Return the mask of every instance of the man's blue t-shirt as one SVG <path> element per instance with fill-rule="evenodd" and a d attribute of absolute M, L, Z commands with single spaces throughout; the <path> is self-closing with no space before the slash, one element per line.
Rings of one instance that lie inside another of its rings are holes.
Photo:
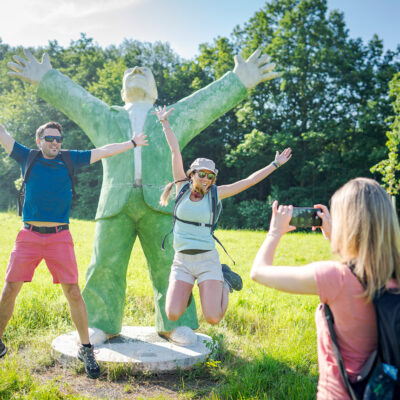
<path fill-rule="evenodd" d="M 35 160 L 29 175 L 26 185 L 25 199 L 22 217 L 23 221 L 39 221 L 48 222 L 69 223 L 69 213 L 71 205 L 72 195 L 72 186 L 67 167 L 63 162 L 59 153 L 55 159 L 45 159 L 41 153 Z M 26 163 L 30 149 L 16 142 L 10 156 L 20 164 L 22 175 L 25 173 Z M 84 151 L 70 150 L 71 157 L 75 170 L 79 168 L 90 164 L 91 150 Z"/>

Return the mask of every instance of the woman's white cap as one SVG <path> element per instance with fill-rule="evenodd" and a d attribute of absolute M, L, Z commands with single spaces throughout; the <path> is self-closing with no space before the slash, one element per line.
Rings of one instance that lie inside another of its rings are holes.
<path fill-rule="evenodd" d="M 190 165 L 190 169 L 191 171 L 208 170 L 213 172 L 218 175 L 218 170 L 216 169 L 215 164 L 212 160 L 205 158 L 198 158 Z"/>

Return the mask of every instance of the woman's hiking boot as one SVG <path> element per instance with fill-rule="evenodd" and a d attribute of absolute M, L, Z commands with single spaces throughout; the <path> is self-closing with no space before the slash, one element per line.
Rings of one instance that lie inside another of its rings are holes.
<path fill-rule="evenodd" d="M 232 290 L 240 291 L 243 287 L 243 283 L 241 277 L 236 273 L 232 271 L 228 265 L 224 264 L 222 264 L 222 270 L 224 278 L 227 283 Z"/>
<path fill-rule="evenodd" d="M 3 343 L 1 339 L 0 340 L 0 358 L 4 356 L 7 352 L 8 349 L 7 348 L 4 343 Z"/>

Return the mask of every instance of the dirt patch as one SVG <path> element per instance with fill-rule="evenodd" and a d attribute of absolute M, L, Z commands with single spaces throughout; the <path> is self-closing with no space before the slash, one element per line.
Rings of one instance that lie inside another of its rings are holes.
<path fill-rule="evenodd" d="M 83 371 L 75 371 L 73 367 L 57 362 L 52 366 L 32 373 L 42 383 L 46 383 L 53 380 L 64 394 L 70 394 L 99 399 L 142 399 L 151 398 L 174 399 L 198 399 L 203 398 L 210 394 L 216 382 L 209 376 L 198 377 L 196 372 L 184 371 L 175 373 L 151 374 L 141 374 L 129 376 L 125 374 L 117 379 L 110 379 L 110 375 L 116 375 L 112 372 L 104 371 L 99 379 L 95 380 L 88 378 Z"/>

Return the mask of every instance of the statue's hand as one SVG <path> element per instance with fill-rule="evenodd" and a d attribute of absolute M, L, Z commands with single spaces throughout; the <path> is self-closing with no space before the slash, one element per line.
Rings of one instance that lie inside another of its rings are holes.
<path fill-rule="evenodd" d="M 40 62 L 33 56 L 29 50 L 24 50 L 24 52 L 26 59 L 22 57 L 16 55 L 13 57 L 16 62 L 9 62 L 8 67 L 14 71 L 9 71 L 8 74 L 10 76 L 15 77 L 33 84 L 37 85 L 41 79 L 52 67 L 47 53 L 43 53 L 42 61 Z"/>
<path fill-rule="evenodd" d="M 279 77 L 281 73 L 273 71 L 275 67 L 275 63 L 269 63 L 270 57 L 265 54 L 261 54 L 261 50 L 257 49 L 245 62 L 240 55 L 234 56 L 235 66 L 233 71 L 239 78 L 248 90 L 253 88 L 259 83 Z"/>

